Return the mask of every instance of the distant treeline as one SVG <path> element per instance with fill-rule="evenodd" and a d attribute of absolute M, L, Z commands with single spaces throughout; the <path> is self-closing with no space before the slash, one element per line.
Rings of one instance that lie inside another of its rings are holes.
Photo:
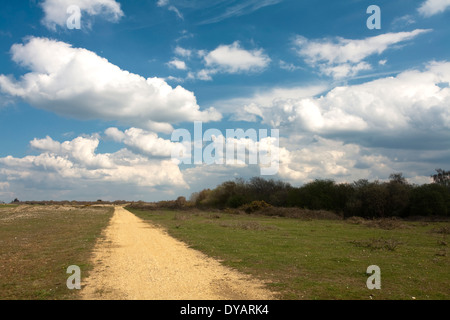
<path fill-rule="evenodd" d="M 67 200 L 57 201 L 52 200 L 34 201 L 21 201 L 17 198 L 10 202 L 11 204 L 40 205 L 96 205 L 100 204 L 119 205 L 127 204 L 128 202 L 124 200 L 108 201 L 96 200 L 98 201 L 74 201 L 76 200 L 71 201 Z"/>
<path fill-rule="evenodd" d="M 238 208 L 249 211 L 267 206 L 282 207 L 294 207 L 312 210 L 323 210 L 332 211 L 345 218 L 355 216 L 366 218 L 376 218 L 422 216 L 450 216 L 450 171 L 438 170 L 433 177 L 434 183 L 422 185 L 409 184 L 401 173 L 391 174 L 388 182 L 361 180 L 350 183 L 337 183 L 332 180 L 316 180 L 299 187 L 294 187 L 287 183 L 277 180 L 267 180 L 256 176 L 248 181 L 240 179 L 224 182 L 212 190 L 208 189 L 192 194 L 189 204 L 199 208 Z M 178 202 L 183 202 L 179 197 Z"/>

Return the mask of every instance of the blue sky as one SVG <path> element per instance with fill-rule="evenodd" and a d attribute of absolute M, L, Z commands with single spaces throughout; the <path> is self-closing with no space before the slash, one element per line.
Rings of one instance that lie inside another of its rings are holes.
<path fill-rule="evenodd" d="M 299 186 L 316 178 L 330 178 L 342 183 L 361 179 L 386 179 L 392 172 L 403 172 L 412 183 L 427 183 L 435 168 L 447 168 L 450 157 L 450 27 L 450 1 L 426 0 L 375 1 L 351 0 L 336 1 L 260 0 L 91 0 L 22 0 L 3 3 L 0 17 L 0 201 L 53 199 L 158 200 L 172 198 L 215 186 L 223 181 L 240 177 L 248 178 L 260 174 L 259 165 L 178 165 L 170 160 L 171 134 L 176 128 L 192 130 L 194 121 L 202 121 L 205 129 L 278 129 L 281 137 L 277 141 L 280 160 L 278 174 L 266 178 L 278 178 Z M 366 22 L 371 15 L 365 12 L 370 5 L 378 5 L 381 11 L 381 29 L 368 29 Z M 67 8 L 73 4 L 81 10 L 80 29 L 69 29 Z"/>

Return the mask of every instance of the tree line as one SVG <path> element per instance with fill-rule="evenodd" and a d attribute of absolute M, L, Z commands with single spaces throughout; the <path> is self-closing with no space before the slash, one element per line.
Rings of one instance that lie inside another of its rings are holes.
<path fill-rule="evenodd" d="M 247 181 L 240 179 L 225 182 L 213 189 L 207 189 L 191 194 L 190 203 L 200 208 L 242 208 L 254 203 L 265 204 L 277 207 L 297 207 L 312 210 L 325 210 L 332 211 L 346 218 L 354 216 L 369 218 L 424 216 L 450 216 L 450 171 L 436 169 L 437 173 L 432 176 L 433 183 L 421 185 L 410 184 L 401 173 L 391 174 L 387 182 L 360 180 L 350 183 L 340 183 L 327 179 L 318 179 L 299 187 L 295 187 L 288 183 L 278 180 L 268 180 L 258 177 L 254 177 Z"/>

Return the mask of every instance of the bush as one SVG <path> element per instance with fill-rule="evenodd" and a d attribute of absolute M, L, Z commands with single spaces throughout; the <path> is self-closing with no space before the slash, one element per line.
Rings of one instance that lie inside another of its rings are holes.
<path fill-rule="evenodd" d="M 196 197 L 195 198 L 191 197 L 192 200 L 195 200 L 195 204 L 198 206 L 203 206 L 208 205 L 210 201 L 209 199 L 212 192 L 210 189 L 206 189 L 201 191 L 200 191 Z"/>
<path fill-rule="evenodd" d="M 245 204 L 246 201 L 243 195 L 242 195 L 235 194 L 230 197 L 229 197 L 227 201 L 226 206 L 230 208 L 236 208 L 240 207 Z"/>
<path fill-rule="evenodd" d="M 243 205 L 240 209 L 246 212 L 247 213 L 253 213 L 257 211 L 259 211 L 265 208 L 271 207 L 271 205 L 264 201 L 253 201 L 253 202 Z"/>
<path fill-rule="evenodd" d="M 180 197 L 179 196 L 175 202 L 175 204 L 178 208 L 182 208 L 186 206 L 187 202 L 185 197 L 181 196 Z"/>

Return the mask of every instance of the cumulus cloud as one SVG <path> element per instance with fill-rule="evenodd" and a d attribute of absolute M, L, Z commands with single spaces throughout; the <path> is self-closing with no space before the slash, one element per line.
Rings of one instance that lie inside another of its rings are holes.
<path fill-rule="evenodd" d="M 183 61 L 176 59 L 169 61 L 168 64 L 168 65 L 175 68 L 179 70 L 186 70 L 187 68 L 186 63 Z"/>
<path fill-rule="evenodd" d="M 87 186 L 95 186 L 105 188 L 106 191 L 98 191 L 102 194 L 108 194 L 107 189 L 118 187 L 139 188 L 148 192 L 153 188 L 184 188 L 188 187 L 178 166 L 169 159 L 151 159 L 146 156 L 137 154 L 127 149 L 122 149 L 114 153 L 96 153 L 100 141 L 97 135 L 83 137 L 78 137 L 70 141 L 58 142 L 49 137 L 42 139 L 35 139 L 30 142 L 31 147 L 40 153 L 36 155 L 31 155 L 20 158 L 9 156 L 0 159 L 0 180 L 6 181 L 2 186 L 17 190 L 23 189 L 50 190 L 67 190 L 71 193 L 78 193 Z M 132 196 L 122 190 L 123 196 Z"/>
<path fill-rule="evenodd" d="M 318 67 L 321 72 L 335 78 L 341 78 L 349 76 L 353 76 L 363 70 L 368 70 L 372 67 L 364 60 L 370 56 L 376 54 L 380 55 L 392 46 L 412 39 L 422 34 L 432 30 L 417 29 L 410 32 L 388 33 L 360 40 L 345 39 L 340 37 L 332 40 L 327 39 L 323 40 L 310 40 L 302 36 L 296 36 L 294 43 L 298 55 L 305 59 L 305 62 L 314 67 Z"/>
<path fill-rule="evenodd" d="M 283 136 L 280 140 L 278 177 L 297 185 L 319 178 L 332 178 L 339 182 L 350 182 L 360 179 L 387 179 L 392 172 L 404 172 L 412 183 L 430 183 L 429 176 L 434 169 L 445 165 L 449 156 L 448 143 L 450 136 L 450 62 L 433 62 L 428 63 L 424 68 L 407 70 L 394 77 L 383 78 L 356 85 L 335 87 L 331 90 L 325 86 L 316 87 L 266 90 L 249 97 L 233 99 L 216 103 L 220 110 L 233 110 L 232 119 L 253 122 L 259 121 L 274 128 L 279 128 Z M 194 168 L 185 174 L 188 180 L 197 173 L 197 179 L 202 176 L 200 168 Z M 243 173 L 235 168 L 227 168 L 229 176 Z M 225 175 L 223 168 L 221 174 Z"/>
<path fill-rule="evenodd" d="M 172 132 L 172 124 L 187 121 L 216 121 L 221 119 L 221 115 L 213 107 L 202 112 L 193 93 L 179 86 L 173 88 L 160 78 L 145 78 L 121 69 L 107 60 L 88 50 L 80 48 L 74 48 L 66 43 L 49 39 L 31 37 L 23 44 L 16 44 L 12 46 L 11 51 L 13 61 L 30 71 L 17 80 L 8 76 L 0 75 L 0 90 L 8 95 L 21 98 L 34 107 L 54 112 L 61 115 L 68 116 L 84 120 L 93 119 L 116 121 L 127 125 L 136 126 L 159 132 Z"/>
<path fill-rule="evenodd" d="M 418 163 L 416 157 L 417 153 L 413 151 L 404 151 L 399 159 L 399 154 L 392 154 L 383 149 L 370 148 L 351 143 L 346 143 L 340 140 L 325 138 L 318 135 L 300 134 L 292 134 L 286 138 L 280 138 L 280 146 L 276 149 L 279 155 L 278 174 L 269 178 L 281 179 L 294 185 L 301 185 L 316 179 L 327 178 L 333 179 L 338 182 L 351 182 L 361 179 L 378 180 L 386 180 L 392 172 L 408 172 L 408 180 L 412 183 L 427 183 L 431 182 L 427 174 L 435 163 L 429 160 Z M 183 170 L 183 176 L 193 190 L 200 190 L 206 188 L 211 188 L 234 177 L 249 178 L 260 175 L 260 165 L 248 165 L 248 159 L 245 163 L 238 163 L 231 165 L 200 165 Z M 248 143 L 244 138 L 235 142 L 241 145 Z M 432 157 L 437 157 L 434 153 Z M 445 155 L 449 154 L 448 150 Z"/>
<path fill-rule="evenodd" d="M 202 50 L 190 50 L 179 47 L 176 47 L 175 54 L 180 57 L 189 58 L 196 58 L 201 60 L 198 62 L 204 65 L 203 69 L 191 71 L 187 74 L 187 79 L 196 79 L 205 81 L 209 81 L 213 80 L 213 76 L 217 74 L 237 74 L 261 72 L 267 68 L 271 61 L 268 55 L 264 53 L 264 49 L 258 49 L 248 50 L 241 47 L 239 41 L 236 41 L 229 45 L 221 45 L 212 51 Z M 185 66 L 178 59 L 173 59 L 175 60 L 169 64 L 180 69 Z"/>
<path fill-rule="evenodd" d="M 263 51 L 262 49 L 246 50 L 241 47 L 238 41 L 237 41 L 230 45 L 222 45 L 207 54 L 204 58 L 206 66 L 210 68 L 215 69 L 221 72 L 230 73 L 236 73 L 260 71 L 266 68 L 269 64 L 271 60 Z"/>
<path fill-rule="evenodd" d="M 352 143 L 346 143 L 342 141 L 334 139 L 329 139 L 316 135 L 296 135 L 294 134 L 282 142 L 285 152 L 281 162 L 279 175 L 283 180 L 298 184 L 309 182 L 315 179 L 327 177 L 333 179 L 338 182 L 352 182 L 360 179 L 379 180 L 387 179 L 391 173 L 396 172 L 407 171 L 411 177 L 416 181 L 420 180 L 424 181 L 428 178 L 421 175 L 431 169 L 416 165 L 415 159 L 413 151 L 404 152 L 407 158 L 400 160 L 382 148 L 370 148 Z"/>
<path fill-rule="evenodd" d="M 279 101 L 296 100 L 296 99 L 309 98 L 325 92 L 329 87 L 325 85 L 321 84 L 309 87 L 277 88 L 265 88 L 248 97 L 240 97 L 216 102 L 215 104 L 222 113 L 232 112 L 231 116 L 231 120 L 241 121 L 256 122 L 260 119 L 265 119 L 265 109 L 270 108 Z M 285 103 L 286 108 L 290 109 L 290 107 Z"/>
<path fill-rule="evenodd" d="M 357 64 L 346 63 L 332 66 L 330 66 L 322 67 L 321 69 L 322 73 L 333 78 L 338 79 L 344 78 L 348 76 L 354 76 L 361 72 L 362 71 L 371 70 L 372 66 L 369 64 L 365 62 L 361 62 Z"/>
<path fill-rule="evenodd" d="M 177 46 L 174 51 L 176 55 L 187 58 L 190 58 L 192 54 L 192 50 L 186 49 L 179 46 Z"/>
<path fill-rule="evenodd" d="M 66 22 L 69 16 L 67 10 L 69 7 L 74 5 L 80 8 L 83 17 L 83 23 L 90 23 L 84 19 L 85 15 L 92 16 L 101 16 L 112 22 L 117 22 L 124 15 L 120 3 L 114 0 L 44 0 L 41 5 L 45 15 L 42 22 L 49 29 L 55 30 L 57 26 L 64 27 L 66 26 Z"/>
<path fill-rule="evenodd" d="M 87 168 L 100 169 L 112 168 L 114 165 L 108 154 L 95 154 L 95 150 L 98 148 L 99 140 L 97 137 L 78 137 L 71 141 L 66 141 L 62 143 L 53 140 L 51 137 L 48 136 L 44 139 L 35 139 L 30 142 L 30 146 L 35 149 L 47 153 L 56 154 L 68 158 L 73 162 Z"/>
<path fill-rule="evenodd" d="M 128 129 L 123 132 L 116 128 L 112 127 L 113 128 L 109 128 L 105 131 L 105 135 L 110 138 L 117 142 L 124 144 L 132 150 L 141 153 L 154 156 L 161 157 L 170 157 L 171 155 L 172 148 L 179 146 L 179 144 L 158 137 L 157 133 L 148 132 L 144 130 L 137 128 L 132 128 Z"/>
<path fill-rule="evenodd" d="M 255 120 L 255 117 L 261 118 L 263 122 L 275 128 L 283 127 L 292 131 L 313 133 L 323 135 L 337 135 L 346 136 L 347 141 L 354 139 L 364 140 L 369 144 L 384 138 L 391 141 L 383 141 L 386 143 L 399 146 L 407 140 L 412 144 L 431 147 L 431 144 L 441 144 L 449 139 L 450 117 L 450 89 L 447 84 L 450 83 L 450 62 L 430 62 L 424 70 L 407 70 L 394 77 L 383 78 L 358 85 L 337 87 L 318 97 L 285 98 L 281 95 L 276 99 L 262 99 L 258 102 L 247 105 L 235 105 L 241 109 L 241 120 Z M 239 102 L 234 98 L 233 103 Z"/>
<path fill-rule="evenodd" d="M 447 10 L 450 6 L 450 0 L 426 0 L 419 8 L 418 10 L 420 14 L 426 17 L 430 17 L 437 14 L 441 13 Z"/>
<path fill-rule="evenodd" d="M 0 182 L 0 191 L 5 190 L 10 186 L 8 182 Z"/>

